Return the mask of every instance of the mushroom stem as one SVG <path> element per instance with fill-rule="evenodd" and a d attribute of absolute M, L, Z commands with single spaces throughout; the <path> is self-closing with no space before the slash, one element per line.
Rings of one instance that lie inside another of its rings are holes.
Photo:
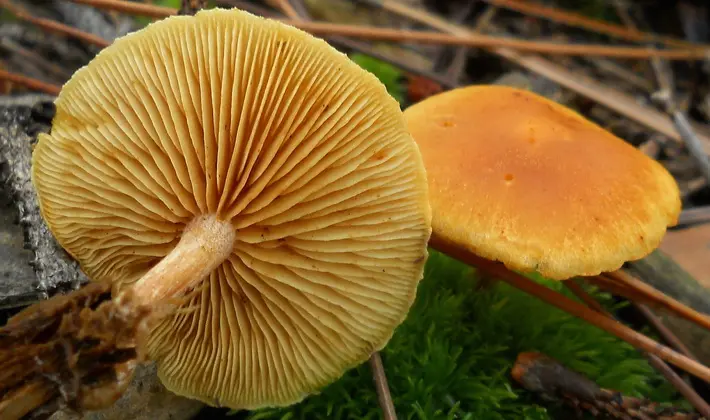
<path fill-rule="evenodd" d="M 205 277 L 227 259 L 232 251 L 235 238 L 235 230 L 230 222 L 221 220 L 215 215 L 206 215 L 197 217 L 187 225 L 180 240 L 175 248 L 131 287 L 133 291 L 142 304 L 149 304 L 167 298 L 176 297 L 195 286 Z"/>

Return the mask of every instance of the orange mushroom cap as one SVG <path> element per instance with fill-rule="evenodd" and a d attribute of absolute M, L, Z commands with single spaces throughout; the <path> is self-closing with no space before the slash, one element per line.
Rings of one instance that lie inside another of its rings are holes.
<path fill-rule="evenodd" d="M 487 259 L 501 261 L 509 268 L 524 271 L 535 271 L 554 280 L 617 270 L 626 261 L 642 258 L 658 246 L 668 226 L 676 224 L 681 206 L 678 187 L 671 175 L 658 163 L 617 137 L 564 106 L 528 91 L 502 86 L 472 86 L 452 90 L 428 98 L 406 109 L 404 113 L 410 131 L 421 149 L 427 171 L 433 214 L 433 238 L 467 250 Z"/>

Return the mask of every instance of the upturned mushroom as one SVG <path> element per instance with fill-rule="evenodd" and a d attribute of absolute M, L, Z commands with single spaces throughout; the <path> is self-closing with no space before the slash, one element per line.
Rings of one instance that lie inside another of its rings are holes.
<path fill-rule="evenodd" d="M 619 269 L 625 262 L 642 258 L 658 246 L 668 227 L 677 223 L 681 207 L 678 187 L 671 175 L 657 162 L 614 135 L 562 105 L 531 92 L 511 87 L 482 85 L 455 89 L 428 98 L 404 110 L 409 129 L 421 150 L 427 171 L 433 214 L 432 245 L 453 251 L 472 253 L 489 260 L 502 262 L 510 269 L 526 272 L 537 272 L 550 279 L 562 280 L 577 276 L 590 276 Z"/>
<path fill-rule="evenodd" d="M 244 409 L 291 404 L 318 390 L 384 347 L 411 307 L 426 259 L 431 219 L 425 171 L 416 143 L 411 138 L 397 103 L 376 78 L 324 42 L 290 26 L 235 10 L 213 9 L 190 16 L 173 16 L 115 41 L 67 82 L 56 101 L 56 113 L 50 134 L 41 135 L 33 155 L 33 177 L 43 214 L 52 233 L 92 280 L 112 283 L 114 297 L 129 289 L 142 305 L 181 301 L 181 307 L 161 320 L 148 339 L 149 357 L 157 362 L 161 381 L 173 392 L 215 405 Z"/>

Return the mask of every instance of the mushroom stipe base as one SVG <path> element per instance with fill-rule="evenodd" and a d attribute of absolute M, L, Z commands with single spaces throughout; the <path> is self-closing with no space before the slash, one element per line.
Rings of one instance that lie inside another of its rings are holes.
<path fill-rule="evenodd" d="M 140 303 L 148 305 L 167 298 L 175 298 L 192 289 L 211 272 L 221 264 L 231 255 L 236 235 L 235 230 L 231 223 L 219 219 L 216 215 L 212 214 L 197 217 L 187 225 L 176 247 L 156 265 L 130 287 Z"/>

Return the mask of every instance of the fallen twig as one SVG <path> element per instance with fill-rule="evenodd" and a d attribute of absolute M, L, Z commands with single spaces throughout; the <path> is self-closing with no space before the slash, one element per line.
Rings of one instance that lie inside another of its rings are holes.
<path fill-rule="evenodd" d="M 455 54 L 444 76 L 453 82 L 451 83 L 458 83 L 461 73 L 465 70 L 469 49 L 466 47 L 458 47 L 455 52 Z M 488 6 L 485 11 L 482 12 L 472 27 L 472 31 L 479 33 L 483 33 L 487 27 L 496 15 L 498 9 L 492 6 Z M 469 9 L 473 7 L 476 1 L 470 1 L 467 6 Z M 463 19 L 470 12 L 466 10 L 465 14 L 461 14 Z"/>
<path fill-rule="evenodd" d="M 690 413 L 674 407 L 664 407 L 647 399 L 643 399 L 626 396 L 616 391 L 601 388 L 594 382 L 580 373 L 570 370 L 559 362 L 543 354 L 534 352 L 525 352 L 519 354 L 511 373 L 513 379 L 526 389 L 539 394 L 544 398 L 554 400 L 560 400 L 578 410 L 584 410 L 595 416 L 604 415 L 619 419 L 632 420 L 697 420 L 701 418 L 699 413 Z"/>
<path fill-rule="evenodd" d="M 87 5 L 102 9 L 110 10 L 133 15 L 155 18 L 164 18 L 172 15 L 177 14 L 178 10 L 174 8 L 155 5 L 146 3 L 110 0 L 68 0 L 74 3 Z"/>
<path fill-rule="evenodd" d="M 35 25 L 48 31 L 58 33 L 82 40 L 86 42 L 103 48 L 109 45 L 110 42 L 102 38 L 84 31 L 79 30 L 70 26 L 48 19 L 35 17 L 28 13 L 22 8 L 14 4 L 9 0 L 0 0 L 0 6 L 4 8 L 14 15 L 19 19 Z"/>
<path fill-rule="evenodd" d="M 266 2 L 272 6 L 278 9 L 291 19 L 300 20 L 301 18 L 300 14 L 296 11 L 292 4 L 287 0 L 267 0 Z"/>
<path fill-rule="evenodd" d="M 539 56 L 531 55 L 523 55 L 511 48 L 498 48 L 492 50 L 493 54 L 497 55 L 532 72 L 542 76 L 594 101 L 676 141 L 682 141 L 680 135 L 671 119 L 665 114 L 653 108 L 640 104 L 631 96 L 602 84 L 593 79 L 576 74 Z M 391 10 L 399 15 L 413 20 L 449 34 L 462 35 L 471 34 L 470 29 L 464 26 L 451 23 L 433 14 L 403 5 L 395 11 Z M 710 153 L 710 138 L 704 135 L 698 135 L 704 150 Z"/>
<path fill-rule="evenodd" d="M 702 172 L 706 179 L 710 182 L 710 160 L 704 149 L 703 145 L 694 130 L 684 112 L 677 108 L 675 108 L 672 113 L 672 118 L 683 142 L 684 142 L 689 153 L 697 163 L 698 169 Z"/>
<path fill-rule="evenodd" d="M 497 278 L 541 300 L 591 324 L 625 341 L 638 349 L 646 351 L 710 383 L 710 369 L 702 364 L 683 355 L 670 348 L 659 343 L 654 340 L 571 299 L 558 292 L 543 286 L 521 275 L 509 270 L 502 264 L 481 258 L 471 252 L 453 247 L 433 233 L 430 242 L 430 246 L 469 265 L 476 267 L 493 275 Z"/>
<path fill-rule="evenodd" d="M 647 59 L 655 56 L 670 60 L 704 60 L 706 55 L 703 51 L 695 50 L 661 50 L 642 47 L 612 47 L 603 45 L 581 44 L 565 44 L 531 41 L 471 33 L 465 36 L 451 35 L 434 32 L 416 31 L 330 23 L 282 20 L 287 24 L 298 28 L 317 36 L 335 35 L 348 36 L 364 39 L 399 42 L 412 42 L 426 44 L 451 45 L 486 48 L 508 48 L 520 51 L 560 55 L 589 56 L 606 56 L 604 57 Z"/>
<path fill-rule="evenodd" d="M 464 35 L 453 35 L 434 32 L 415 31 L 322 22 L 313 22 L 298 20 L 282 19 L 283 23 L 299 28 L 317 36 L 340 35 L 373 40 L 403 42 L 412 42 L 428 44 L 449 45 L 488 48 L 508 48 L 521 51 L 563 55 L 592 56 L 604 56 L 609 57 L 646 59 L 656 56 L 671 60 L 705 60 L 706 54 L 703 50 L 693 49 L 661 50 L 642 47 L 612 47 L 603 45 L 563 44 L 547 42 L 540 42 L 482 35 L 476 34 L 469 31 Z M 120 0 L 71 0 L 77 2 L 93 1 L 95 6 L 113 10 L 119 8 L 126 13 L 134 3 Z M 175 9 L 165 8 L 164 17 L 175 14 Z M 146 11 L 142 8 L 136 8 L 136 14 Z"/>
<path fill-rule="evenodd" d="M 710 46 L 706 45 L 698 45 L 681 39 L 647 33 L 632 28 L 628 28 L 604 21 L 593 19 L 577 14 L 534 3 L 515 0 L 483 0 L 492 5 L 517 11 L 531 16 L 535 16 L 543 18 L 570 26 L 581 28 L 627 40 L 641 42 L 659 42 L 671 46 L 702 49 L 707 51 Z"/>
<path fill-rule="evenodd" d="M 670 297 L 662 293 L 651 286 L 637 279 L 633 276 L 623 271 L 617 271 L 593 278 L 587 278 L 587 280 L 604 289 L 613 289 L 612 292 L 617 293 L 632 300 L 650 304 L 663 309 L 709 330 L 710 330 L 710 317 L 697 311 Z M 613 287 L 617 285 L 622 287 Z"/>
<path fill-rule="evenodd" d="M 62 87 L 54 85 L 26 76 L 13 73 L 0 69 L 0 80 L 6 80 L 30 89 L 53 95 L 58 95 Z"/>
<path fill-rule="evenodd" d="M 673 79 L 673 71 L 668 63 L 658 57 L 652 57 L 651 60 L 652 69 L 660 89 L 653 98 L 662 104 L 666 112 L 670 114 L 681 139 L 698 168 L 708 181 L 710 181 L 710 162 L 701 142 L 697 136 L 683 110 L 679 107 L 675 98 L 675 89 Z"/>
<path fill-rule="evenodd" d="M 607 59 L 596 57 L 582 57 L 587 61 L 601 71 L 613 75 L 621 80 L 647 92 L 651 93 L 654 88 L 653 83 L 625 67 Z"/>
<path fill-rule="evenodd" d="M 649 323 L 662 339 L 664 341 L 679 352 L 694 360 L 698 360 L 697 358 L 683 342 L 665 325 L 664 325 L 662 320 L 652 312 L 648 307 L 643 304 L 635 302 L 631 302 L 631 305 L 635 307 L 647 320 Z"/>
<path fill-rule="evenodd" d="M 662 374 L 696 409 L 700 413 L 707 418 L 710 418 L 710 405 L 687 383 L 661 359 L 654 355 L 646 352 L 641 352 L 644 356 L 654 368 Z M 616 318 L 607 311 L 573 279 L 564 282 L 565 286 L 569 289 L 586 304 L 591 308 L 611 318 Z"/>
<path fill-rule="evenodd" d="M 386 375 L 381 357 L 379 352 L 375 352 L 369 360 L 370 366 L 373 373 L 373 378 L 375 385 L 379 404 L 382 410 L 384 420 L 397 420 L 397 417 L 394 405 L 392 399 Z"/>
<path fill-rule="evenodd" d="M 34 51 L 25 48 L 12 40 L 8 37 L 0 39 L 0 46 L 4 49 L 17 55 L 39 67 L 59 80 L 66 80 L 72 75 L 65 70 L 65 69 L 58 65 L 49 61 Z"/>

